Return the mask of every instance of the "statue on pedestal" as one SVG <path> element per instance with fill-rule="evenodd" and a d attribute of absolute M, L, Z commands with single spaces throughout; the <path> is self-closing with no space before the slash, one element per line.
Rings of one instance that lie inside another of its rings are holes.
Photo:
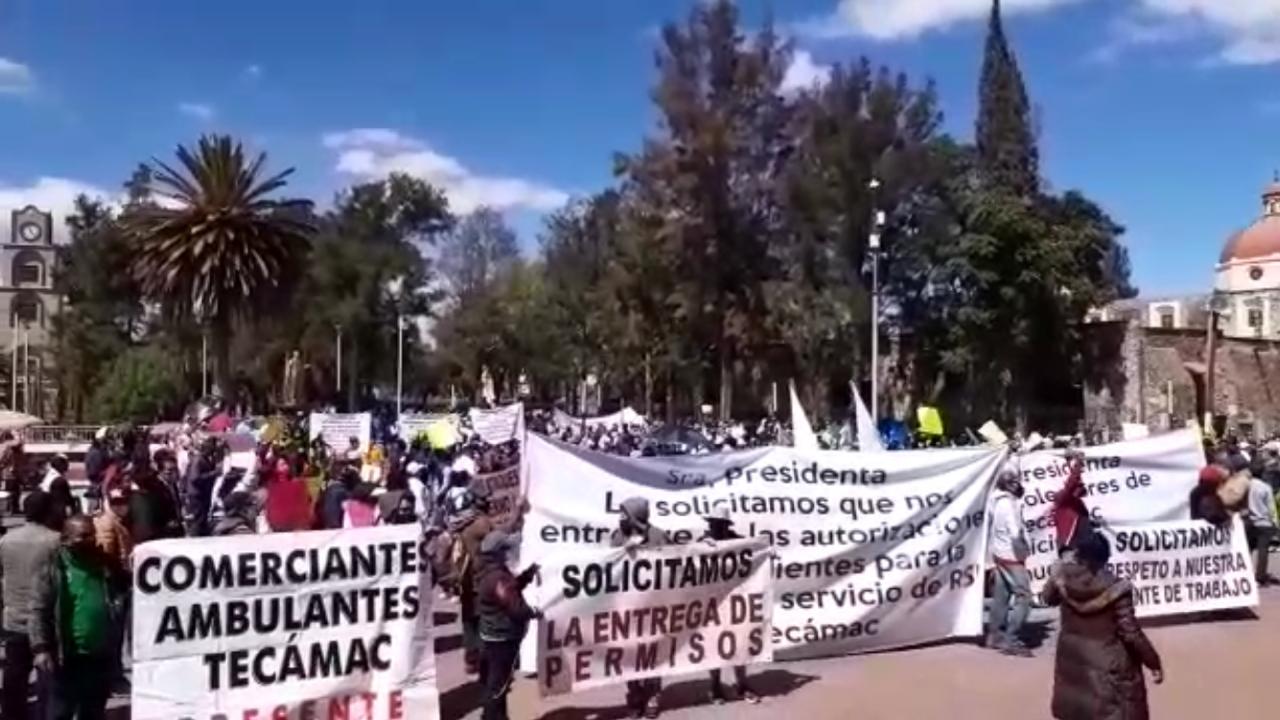
<path fill-rule="evenodd" d="M 300 372 L 301 367 L 300 354 L 299 350 L 293 350 L 285 364 L 281 395 L 282 399 L 282 405 L 286 407 L 296 407 L 300 398 L 300 385 L 301 381 Z"/>

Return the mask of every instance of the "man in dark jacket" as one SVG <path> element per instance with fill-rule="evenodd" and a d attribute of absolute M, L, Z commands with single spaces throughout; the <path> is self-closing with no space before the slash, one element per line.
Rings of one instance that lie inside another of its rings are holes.
<path fill-rule="evenodd" d="M 162 480 L 156 472 L 148 468 L 135 472 L 133 490 L 129 495 L 129 529 L 135 545 L 159 539 L 183 537 L 179 500 L 169 484 Z"/>
<path fill-rule="evenodd" d="M 342 465 L 335 465 L 331 470 L 330 479 L 321 494 L 319 505 L 320 525 L 322 529 L 339 529 L 343 528 L 344 504 L 351 497 L 354 489 L 360 480 L 359 471 L 348 466 Z"/>
<path fill-rule="evenodd" d="M 43 576 L 57 554 L 61 543 L 60 534 L 63 512 L 45 492 L 35 490 L 24 499 L 25 524 L 5 534 L 0 540 L 0 569 L 3 573 L 3 626 L 4 656 L 3 679 L 0 688 L 0 718 L 27 718 L 29 678 L 34 663 L 29 634 L 37 579 Z"/>
<path fill-rule="evenodd" d="M 537 615 L 525 602 L 521 593 L 538 573 L 536 563 L 517 576 L 513 575 L 507 565 L 507 557 L 514 548 L 516 538 L 503 530 L 492 530 L 480 545 L 476 576 L 476 591 L 483 664 L 482 683 L 484 688 L 482 720 L 508 720 L 507 697 L 520 646 L 530 620 Z"/>
<path fill-rule="evenodd" d="M 191 461 L 184 483 L 184 496 L 187 503 L 185 510 L 185 521 L 188 536 L 205 536 L 209 534 L 214 489 L 218 479 L 222 474 L 222 451 L 217 439 L 209 438 L 202 444 L 199 454 Z"/>
<path fill-rule="evenodd" d="M 730 516 L 728 505 L 722 501 L 713 506 L 709 515 L 705 517 L 708 526 L 699 541 L 713 545 L 720 541 L 743 539 L 733 528 L 733 522 Z M 738 692 L 741 698 L 748 703 L 755 704 L 760 702 L 760 697 L 748 686 L 745 666 L 736 666 L 733 668 Z M 724 704 L 726 697 L 721 678 L 721 672 L 718 668 L 710 671 L 710 699 L 713 704 Z"/>
<path fill-rule="evenodd" d="M 75 516 L 67 520 L 63 533 L 63 546 L 38 580 L 29 632 L 36 665 L 46 677 L 52 677 L 50 696 L 52 720 L 98 720 L 103 718 L 118 663 L 111 653 L 113 633 L 118 631 L 112 613 L 107 569 L 95 544 L 93 522 L 86 516 Z"/>
<path fill-rule="evenodd" d="M 665 533 L 649 524 L 650 510 L 648 499 L 633 497 L 622 502 L 619 515 L 619 526 L 611 535 L 611 546 L 616 547 L 638 548 L 643 547 L 659 547 L 668 543 Z M 626 703 L 633 717 L 656 718 L 660 712 L 659 696 L 661 692 L 661 678 L 647 678 L 626 683 Z"/>

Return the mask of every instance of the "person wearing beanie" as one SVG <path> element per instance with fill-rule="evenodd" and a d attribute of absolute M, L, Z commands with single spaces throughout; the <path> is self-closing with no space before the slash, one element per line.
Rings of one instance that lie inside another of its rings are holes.
<path fill-rule="evenodd" d="M 497 529 L 487 534 L 480 545 L 476 573 L 476 599 L 479 619 L 478 632 L 482 646 L 482 720 L 508 720 L 507 698 L 520 646 L 530 622 L 537 614 L 524 600 L 522 592 L 538 573 L 538 565 L 532 565 L 517 576 L 512 573 L 507 564 L 507 557 L 518 546 L 517 537 L 503 530 Z"/>
<path fill-rule="evenodd" d="M 733 529 L 733 523 L 727 502 L 721 501 L 714 504 L 708 515 L 704 517 L 708 527 L 699 540 L 713 545 L 717 542 L 741 539 L 743 537 Z M 745 667 L 740 665 L 733 668 L 739 697 L 751 704 L 760 703 L 760 696 L 748 685 Z M 727 700 L 721 677 L 721 672 L 718 668 L 710 671 L 710 699 L 713 704 L 722 704 Z"/>
<path fill-rule="evenodd" d="M 639 497 L 633 497 L 621 502 L 618 528 L 613 531 L 610 540 L 613 547 L 639 548 L 644 547 L 657 547 L 667 544 L 666 534 L 651 525 L 649 500 Z M 659 697 L 662 685 L 660 677 L 626 682 L 626 703 L 634 718 L 656 718 L 660 712 Z"/>
<path fill-rule="evenodd" d="M 518 531 L 522 518 L 522 513 L 517 513 L 501 524 L 494 522 L 490 501 L 492 493 L 486 481 L 479 477 L 471 477 L 467 486 L 468 510 L 458 517 L 458 522 L 450 527 L 450 531 L 457 539 L 457 550 L 454 554 L 449 581 L 458 591 L 464 643 L 464 663 L 469 673 L 480 674 L 483 683 L 483 669 L 480 663 L 481 642 L 479 635 L 479 618 L 476 602 L 475 582 L 482 552 L 481 547 L 484 540 L 492 531 L 499 530 L 512 534 Z"/>
<path fill-rule="evenodd" d="M 1218 489 L 1227 480 L 1228 472 L 1218 464 L 1211 464 L 1201 470 L 1197 485 L 1190 491 L 1189 498 L 1190 517 L 1194 520 L 1202 520 L 1220 526 L 1230 521 L 1230 515 L 1218 495 Z"/>

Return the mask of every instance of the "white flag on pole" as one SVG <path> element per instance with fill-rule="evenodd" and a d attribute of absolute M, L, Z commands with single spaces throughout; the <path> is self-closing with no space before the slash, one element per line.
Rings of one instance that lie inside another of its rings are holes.
<path fill-rule="evenodd" d="M 851 381 L 850 385 L 854 402 L 854 411 L 856 422 L 858 449 L 865 452 L 881 451 L 885 449 L 880 436 L 877 430 L 875 420 L 871 416 L 859 393 L 856 382 Z"/>
<path fill-rule="evenodd" d="M 800 450 L 818 450 L 820 446 L 816 435 L 799 400 L 794 381 L 789 381 L 792 426 L 793 430 L 793 447 Z"/>

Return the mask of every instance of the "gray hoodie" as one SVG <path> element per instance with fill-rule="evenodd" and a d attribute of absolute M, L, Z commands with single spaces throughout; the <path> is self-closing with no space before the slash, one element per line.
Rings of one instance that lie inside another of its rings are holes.
<path fill-rule="evenodd" d="M 628 519 L 632 528 L 632 536 L 638 533 L 642 540 L 642 545 L 653 546 L 661 546 L 667 544 L 667 538 L 665 533 L 650 524 L 650 508 L 648 499 L 638 497 L 632 497 L 622 502 L 620 508 L 622 517 Z M 628 537 L 621 529 L 616 529 L 611 533 L 610 542 L 613 547 L 620 547 L 626 544 Z"/>

